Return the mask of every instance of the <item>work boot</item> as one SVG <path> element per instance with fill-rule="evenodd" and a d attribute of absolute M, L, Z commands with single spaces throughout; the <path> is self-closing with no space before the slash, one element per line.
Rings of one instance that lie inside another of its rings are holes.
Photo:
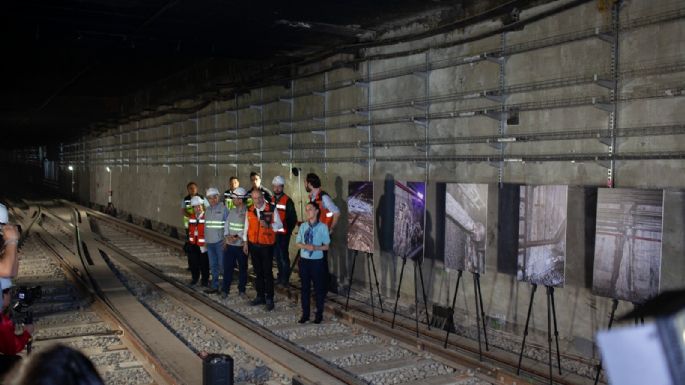
<path fill-rule="evenodd" d="M 209 288 L 204 290 L 204 293 L 209 294 L 213 294 L 218 292 L 219 291 L 215 288 Z"/>
<path fill-rule="evenodd" d="M 264 304 L 266 303 L 265 299 L 262 297 L 256 297 L 256 298 L 251 301 L 250 301 L 249 305 L 252 306 L 254 306 Z"/>
<path fill-rule="evenodd" d="M 272 311 L 274 308 L 275 307 L 273 299 L 267 299 L 265 309 L 268 311 Z"/>

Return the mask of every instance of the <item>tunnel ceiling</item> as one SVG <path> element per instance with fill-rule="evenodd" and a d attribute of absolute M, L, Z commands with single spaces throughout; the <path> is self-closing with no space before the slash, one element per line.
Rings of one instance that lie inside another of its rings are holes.
<path fill-rule="evenodd" d="M 2 141 L 4 148 L 69 140 L 106 121 L 112 122 L 146 108 L 151 108 L 202 92 L 216 84 L 237 83 L 273 69 L 287 67 L 337 47 L 379 39 L 388 30 L 415 22 L 434 28 L 450 24 L 493 8 L 531 3 L 531 1 L 405 0 L 267 1 L 236 1 L 84 0 L 78 1 L 24 0 L 5 2 L 2 14 L 2 76 L 0 124 L 5 137 Z M 148 96 L 141 103 L 140 96 L 145 89 Z M 192 81 L 201 73 L 204 81 Z"/>

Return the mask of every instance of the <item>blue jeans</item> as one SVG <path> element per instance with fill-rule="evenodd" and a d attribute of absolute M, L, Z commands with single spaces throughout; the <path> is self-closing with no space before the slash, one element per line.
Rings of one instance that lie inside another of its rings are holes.
<path fill-rule="evenodd" d="M 238 278 L 238 289 L 239 293 L 245 293 L 246 289 L 247 275 L 247 255 L 243 253 L 242 246 L 232 246 L 230 244 L 224 252 L 223 272 L 224 276 L 222 290 L 225 294 L 230 291 L 230 286 L 232 282 L 233 273 L 236 263 L 237 263 L 239 271 Z"/>
<path fill-rule="evenodd" d="M 278 233 L 276 236 L 276 243 L 274 246 L 274 255 L 278 269 L 277 282 L 286 284 L 289 282 L 290 274 L 290 267 L 289 250 L 288 250 L 290 238 L 290 234 L 282 234 Z"/>
<path fill-rule="evenodd" d="M 219 285 L 220 260 L 223 255 L 223 241 L 213 243 L 208 243 L 207 245 L 209 261 L 209 265 L 211 272 L 211 283 L 210 287 L 214 289 L 218 289 Z"/>
<path fill-rule="evenodd" d="M 316 316 L 322 316 L 324 308 L 324 302 L 327 289 L 326 286 L 328 273 L 325 268 L 326 266 L 324 259 L 312 259 L 300 258 L 300 275 L 302 283 L 301 292 L 302 317 L 309 320 L 310 310 L 311 284 L 313 280 L 316 302 Z"/>

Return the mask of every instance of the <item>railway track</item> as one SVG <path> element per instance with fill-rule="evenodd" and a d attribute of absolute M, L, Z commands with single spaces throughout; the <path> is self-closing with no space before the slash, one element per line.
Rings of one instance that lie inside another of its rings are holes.
<path fill-rule="evenodd" d="M 115 281 L 168 332 L 195 356 L 203 352 L 230 354 L 236 361 L 236 383 L 277 383 L 422 384 L 446 385 L 467 384 L 521 384 L 544 382 L 534 372 L 526 374 L 525 378 L 514 376 L 510 367 L 477 361 L 477 354 L 468 351 L 457 353 L 452 349 L 443 349 L 428 330 L 427 338 L 416 339 L 408 321 L 393 330 L 384 325 L 384 316 L 372 318 L 364 312 L 363 305 L 355 304 L 350 312 L 345 312 L 335 298 L 328 303 L 323 324 L 297 324 L 300 311 L 295 290 L 278 290 L 275 310 L 269 313 L 261 307 L 249 307 L 246 299 L 233 294 L 224 300 L 218 295 L 207 295 L 198 287 L 186 286 L 189 279 L 181 242 L 99 213 L 61 202 L 52 207 L 43 207 L 43 227 L 66 244 L 81 245 L 84 265 L 96 264 L 100 273 L 109 272 L 108 280 Z M 193 383 L 172 370 L 170 376 L 178 383 Z M 149 351 L 163 366 L 167 359 L 160 356 L 142 340 Z M 102 276 L 89 279 L 103 280 Z"/>
<path fill-rule="evenodd" d="M 413 383 L 448 384 L 483 384 L 506 383 L 497 378 L 494 372 L 488 374 L 484 371 L 435 356 L 411 343 L 405 343 L 395 338 L 386 330 L 380 331 L 376 328 L 370 328 L 355 320 L 340 314 L 330 307 L 322 325 L 309 324 L 301 325 L 296 322 L 300 312 L 297 297 L 286 291 L 276 292 L 276 309 L 269 313 L 261 307 L 252 307 L 247 304 L 247 300 L 236 295 L 223 299 L 216 295 L 206 295 L 198 288 L 187 288 L 184 284 L 188 279 L 185 257 L 179 250 L 180 243 L 173 240 L 153 241 L 145 235 L 156 236 L 152 232 L 139 228 L 135 229 L 126 224 L 93 212 L 97 230 L 104 240 L 127 256 L 131 263 L 138 264 L 181 287 L 192 292 L 197 299 L 211 304 L 229 316 L 242 320 L 247 325 L 261 327 L 261 334 L 270 335 L 271 341 L 292 351 L 302 351 L 310 353 L 310 358 L 324 365 L 336 367 L 355 376 L 358 382 L 380 384 Z"/>
<path fill-rule="evenodd" d="M 25 236 L 21 251 L 22 256 L 18 277 L 14 282 L 15 286 L 42 287 L 42 296 L 30 308 L 34 317 L 36 328 L 32 342 L 32 354 L 55 343 L 61 343 L 78 349 L 91 359 L 108 385 L 131 384 L 136 385 L 169 383 L 168 374 L 157 369 L 155 362 L 128 332 L 125 325 L 118 322 L 117 318 L 82 285 L 73 271 L 65 268 L 62 257 L 71 251 L 63 244 L 50 237 L 42 227 L 36 224 L 30 225 L 29 221 L 35 218 L 29 215 L 18 217 L 18 211 L 14 209 L 15 217 L 22 225 L 25 235 L 30 227 L 30 236 Z M 34 206 L 24 211 L 28 214 L 33 212 L 42 215 Z M 55 224 L 46 219 L 45 224 L 48 227 Z M 22 318 L 20 314 L 16 314 L 19 322 Z M 68 235 L 62 232 L 63 238 Z M 27 356 L 26 350 L 22 355 Z"/>
<path fill-rule="evenodd" d="M 150 354 L 169 371 L 173 383 L 199 384 L 202 380 L 200 353 L 206 352 L 230 354 L 234 359 L 236 383 L 283 384 L 292 382 L 294 377 L 301 383 L 341 384 L 346 382 L 324 372 L 287 352 L 282 351 L 254 333 L 198 302 L 189 295 L 130 263 L 119 253 L 96 239 L 90 228 L 88 213 L 82 210 L 75 210 L 71 222 L 66 221 L 69 209 L 61 207 L 44 207 L 44 230 L 64 240 L 53 242 L 64 247 L 73 241 L 77 245 L 69 250 L 72 254 L 76 251 L 84 257 L 79 260 L 72 256 L 68 269 L 80 270 L 78 274 L 93 282 L 94 288 L 109 306 L 130 324 L 131 333 L 136 333 Z M 74 268 L 80 261 L 85 266 L 83 270 Z M 72 235 L 69 230 L 72 226 L 79 230 Z M 125 302 L 121 298 L 130 296 Z"/>

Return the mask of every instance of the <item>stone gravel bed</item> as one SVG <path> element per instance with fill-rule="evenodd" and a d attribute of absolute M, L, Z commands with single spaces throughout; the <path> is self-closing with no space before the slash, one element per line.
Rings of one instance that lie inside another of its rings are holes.
<path fill-rule="evenodd" d="M 100 318 L 93 312 L 80 311 L 76 312 L 72 312 L 60 314 L 55 314 L 44 316 L 36 320 L 36 324 L 38 328 L 56 327 L 69 324 L 80 324 L 100 322 Z"/>
<path fill-rule="evenodd" d="M 67 279 L 63 271 L 52 258 L 47 256 L 51 252 L 43 248 L 42 244 L 34 242 L 30 236 L 21 251 L 21 259 L 18 277 L 15 281 L 15 285 L 33 286 L 38 284 L 42 286 L 42 297 L 31 306 L 36 324 L 35 340 L 32 346 L 35 353 L 55 343 L 61 343 L 80 350 L 94 363 L 107 385 L 133 385 L 153 383 L 153 379 L 131 352 L 125 349 L 121 339 L 114 335 L 97 336 L 92 333 L 116 333 L 95 313 L 87 309 L 92 300 L 82 297 L 73 285 Z M 63 230 L 58 236 L 62 237 L 66 234 Z"/>
<path fill-rule="evenodd" d="M 121 350 L 117 351 L 104 352 L 90 360 L 97 366 L 116 366 L 121 363 L 129 363 L 137 361 L 134 355 L 130 351 L 126 350 Z"/>
<path fill-rule="evenodd" d="M 340 366 L 345 367 L 371 364 L 377 362 L 393 360 L 412 357 L 415 354 L 405 349 L 392 346 L 379 351 L 368 353 L 354 353 L 341 357 L 337 357 L 330 360 L 333 364 Z"/>
<path fill-rule="evenodd" d="M 88 349 L 94 347 L 105 347 L 109 346 L 120 345 L 121 341 L 119 337 L 113 336 L 93 336 L 91 337 L 83 337 L 76 339 L 65 341 L 63 343 L 76 349 L 83 350 Z"/>
<path fill-rule="evenodd" d="M 37 328 L 35 335 L 36 339 L 44 339 L 67 338 L 73 336 L 99 334 L 115 334 L 119 331 L 112 330 L 103 322 L 84 325 L 66 325 L 62 327 Z"/>
<path fill-rule="evenodd" d="M 145 369 L 141 367 L 135 367 L 133 368 L 113 368 L 112 370 L 106 371 L 102 374 L 104 380 L 107 385 L 128 385 L 151 384 L 153 381 L 151 377 Z"/>
<path fill-rule="evenodd" d="M 311 344 L 301 345 L 305 348 L 313 352 L 322 352 L 334 350 L 337 350 L 354 346 L 364 345 L 376 343 L 380 343 L 379 338 L 369 334 L 363 333 L 356 335 L 350 336 L 343 339 L 337 340 L 334 342 L 319 342 Z"/>
<path fill-rule="evenodd" d="M 304 326 L 294 323 L 291 328 L 283 330 L 278 330 L 274 331 L 275 334 L 284 338 L 291 340 L 295 340 L 310 337 L 320 337 L 333 334 L 342 333 L 350 333 L 351 331 L 349 327 L 338 323 L 323 323 L 318 325 L 314 324 L 306 324 Z"/>
<path fill-rule="evenodd" d="M 272 379 L 280 381 L 284 380 L 288 383 L 286 378 L 268 368 L 262 359 L 252 356 L 240 346 L 225 339 L 215 330 L 206 326 L 199 318 L 190 315 L 181 309 L 176 302 L 168 298 L 141 281 L 111 260 L 108 261 L 115 271 L 126 286 L 139 300 L 149 310 L 170 330 L 196 352 L 207 352 L 229 354 L 234 360 L 234 376 L 236 382 L 248 382 L 259 383 Z"/>
<path fill-rule="evenodd" d="M 253 321 L 263 326 L 268 328 L 279 325 L 286 324 L 294 324 L 299 320 L 300 316 L 299 314 L 289 314 L 285 315 L 282 315 L 271 317 L 258 318 Z"/>
<path fill-rule="evenodd" d="M 387 347 L 380 352 L 366 353 L 354 353 L 341 357 L 337 357 L 329 360 L 337 366 L 346 367 L 371 364 L 371 363 L 412 357 L 415 354 L 407 350 L 396 347 Z"/>
<path fill-rule="evenodd" d="M 424 379 L 433 376 L 454 373 L 455 369 L 436 362 L 428 362 L 422 365 L 405 367 L 395 370 L 360 376 L 365 380 L 369 381 L 373 384 L 397 384 Z"/>

